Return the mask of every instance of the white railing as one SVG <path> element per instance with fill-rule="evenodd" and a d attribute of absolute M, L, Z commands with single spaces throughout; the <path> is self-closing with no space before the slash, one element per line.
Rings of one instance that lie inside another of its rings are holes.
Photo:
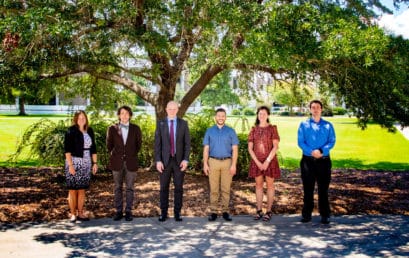
<path fill-rule="evenodd" d="M 75 106 L 67 105 L 25 105 L 25 112 L 28 114 L 69 114 L 77 110 L 85 110 L 86 106 L 84 105 L 73 105 Z M 19 107 L 16 105 L 0 105 L 0 114 L 18 114 L 19 112 Z"/>
<path fill-rule="evenodd" d="M 27 114 L 63 114 L 61 115 L 67 114 L 71 114 L 77 110 L 85 110 L 87 106 L 83 105 L 73 105 L 75 106 L 67 105 L 25 105 L 25 110 Z M 0 114 L 19 114 L 19 109 L 17 105 L 0 105 Z M 154 115 L 155 114 L 155 110 L 153 106 L 138 106 L 137 109 L 138 111 L 143 112 Z M 188 113 L 198 113 L 201 111 L 201 107 L 194 106 L 188 108 Z"/>

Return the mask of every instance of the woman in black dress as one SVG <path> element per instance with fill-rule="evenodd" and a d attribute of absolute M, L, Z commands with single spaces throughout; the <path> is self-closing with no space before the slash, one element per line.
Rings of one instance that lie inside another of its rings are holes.
<path fill-rule="evenodd" d="M 93 130 L 89 127 L 87 115 L 84 111 L 81 110 L 74 113 L 73 124 L 66 132 L 64 144 L 66 161 L 65 162 L 66 185 L 69 190 L 68 200 L 70 209 L 70 221 L 74 222 L 76 219 L 86 221 L 90 219 L 84 214 L 85 193 L 85 189 L 89 188 L 91 172 L 95 174 L 98 171 L 95 138 Z"/>

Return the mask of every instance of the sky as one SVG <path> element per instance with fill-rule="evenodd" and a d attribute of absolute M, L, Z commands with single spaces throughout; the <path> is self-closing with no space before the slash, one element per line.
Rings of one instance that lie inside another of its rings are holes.
<path fill-rule="evenodd" d="M 409 6 L 406 4 L 401 4 L 400 9 L 396 10 L 393 6 L 393 0 L 381 0 L 382 3 L 394 12 L 392 15 L 385 14 L 381 16 L 378 22 L 379 26 L 385 29 L 389 33 L 395 35 L 401 35 L 404 39 L 409 39 Z"/>

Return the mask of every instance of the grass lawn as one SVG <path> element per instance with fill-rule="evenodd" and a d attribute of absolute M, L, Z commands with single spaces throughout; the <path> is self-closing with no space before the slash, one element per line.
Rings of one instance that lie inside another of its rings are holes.
<path fill-rule="evenodd" d="M 341 117 L 325 117 L 325 119 L 333 123 L 337 139 L 334 149 L 330 152 L 334 168 L 378 169 L 381 170 L 409 170 L 409 140 L 404 137 L 400 132 L 390 133 L 386 130 L 375 124 L 368 124 L 367 129 L 363 130 L 357 127 L 355 118 Z M 270 118 L 270 122 L 277 125 L 281 140 L 279 149 L 282 157 L 279 163 L 287 167 L 298 167 L 300 158 L 302 154 L 297 145 L 297 132 L 300 122 L 306 119 L 306 117 L 278 117 L 274 116 Z M 255 117 L 249 117 L 248 120 L 251 126 L 255 121 Z M 233 124 L 237 118 L 230 118 L 230 124 Z"/>
<path fill-rule="evenodd" d="M 26 117 L 12 116 L 0 116 L 0 166 L 6 166 L 8 165 L 7 161 L 12 154 L 14 154 L 18 142 L 21 138 L 24 132 L 27 127 L 43 118 L 47 118 L 53 120 L 59 120 L 68 118 L 63 116 L 33 116 L 31 115 Z M 37 163 L 35 161 L 21 160 L 22 165 L 34 165 Z"/>
<path fill-rule="evenodd" d="M 356 126 L 356 118 L 340 117 L 331 117 L 326 119 L 333 123 L 337 138 L 337 142 L 331 154 L 334 168 L 376 169 L 377 170 L 409 170 L 409 140 L 404 137 L 401 133 L 390 133 L 383 129 L 379 125 L 369 124 L 367 130 L 362 130 Z M 297 130 L 300 122 L 306 119 L 306 117 L 278 117 L 272 116 L 269 121 L 278 126 L 278 130 L 281 138 L 280 147 L 281 158 L 280 161 L 283 167 L 292 168 L 297 167 L 301 156 L 301 152 L 297 145 Z M 45 116 L 31 116 L 27 117 L 7 116 L 0 116 L 0 165 L 8 165 L 7 160 L 10 155 L 14 153 L 16 144 L 22 135 L 24 131 L 29 125 Z M 232 125 L 238 119 L 231 116 L 227 122 Z M 35 161 L 27 161 L 21 160 L 22 164 L 35 165 Z M 67 117 L 47 116 L 47 118 L 59 120 Z M 255 122 L 255 117 L 248 117 L 249 124 L 251 125 Z M 240 133 L 241 126 L 237 125 L 237 132 Z"/>

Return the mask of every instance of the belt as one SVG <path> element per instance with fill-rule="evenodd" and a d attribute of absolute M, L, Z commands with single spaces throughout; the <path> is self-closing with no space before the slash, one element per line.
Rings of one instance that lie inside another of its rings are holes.
<path fill-rule="evenodd" d="M 318 159 L 311 156 L 303 155 L 303 159 L 304 158 L 312 160 L 323 160 L 331 158 L 329 157 L 331 156 L 322 156 L 322 157 Z"/>
<path fill-rule="evenodd" d="M 221 158 L 217 157 L 210 156 L 210 158 L 218 160 L 224 160 L 231 159 L 231 157 L 219 157 Z"/>

